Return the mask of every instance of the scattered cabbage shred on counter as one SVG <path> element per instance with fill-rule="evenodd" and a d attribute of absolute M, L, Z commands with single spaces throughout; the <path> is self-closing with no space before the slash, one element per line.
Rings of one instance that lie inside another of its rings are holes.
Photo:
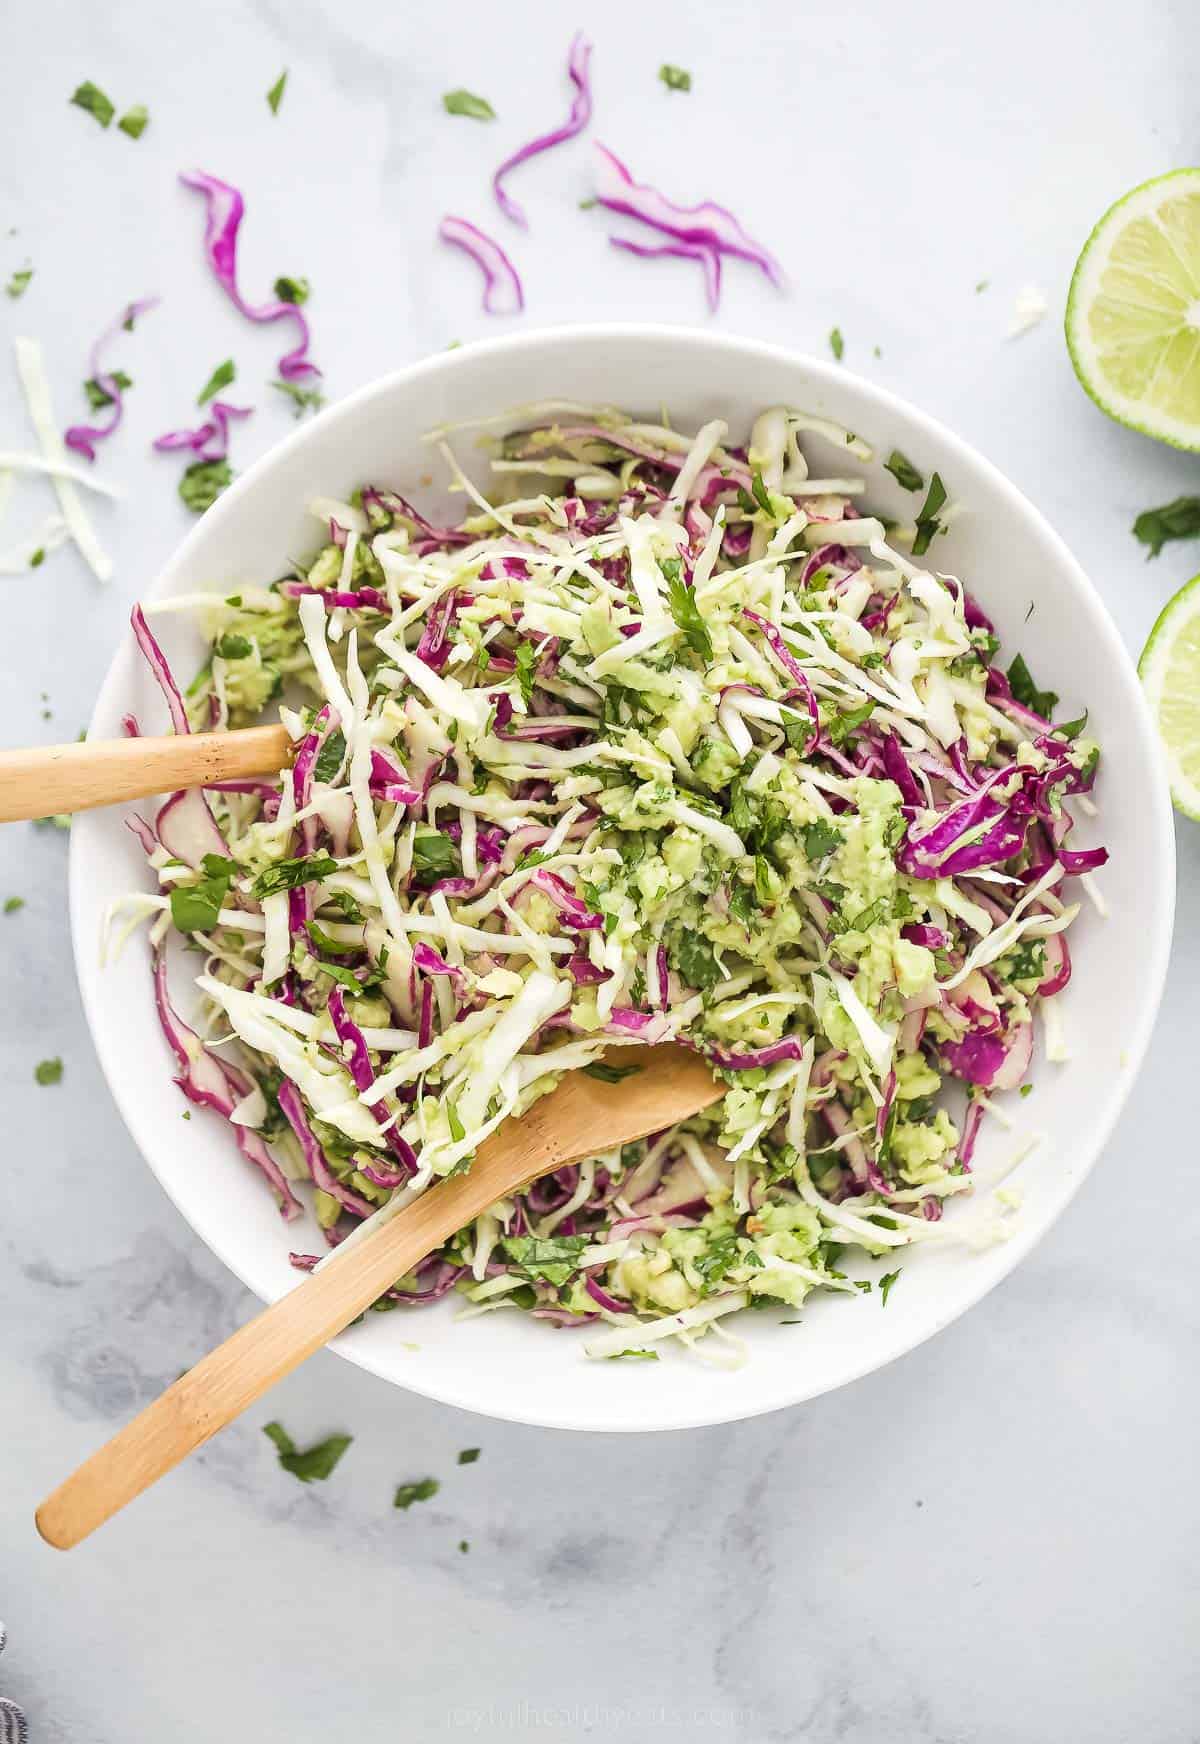
<path fill-rule="evenodd" d="M 1068 800 L 1092 789 L 1099 754 L 1080 720 L 1058 729 L 1032 707 L 1024 661 L 1003 676 L 992 626 L 961 584 L 904 555 L 904 536 L 859 509 L 866 443 L 820 419 L 772 407 L 738 448 L 718 421 L 693 434 L 559 402 L 455 436 L 488 452 L 490 499 L 465 480 L 442 432 L 436 439 L 468 514 L 442 527 L 383 485 L 311 505 L 327 539 L 310 562 L 265 585 L 192 599 L 212 648 L 184 701 L 142 613 L 134 627 L 180 731 L 248 724 L 277 704 L 297 747 L 282 777 L 173 795 L 151 825 L 131 819 L 161 887 L 125 906 L 150 918 L 158 1010 L 187 1097 L 220 1113 L 290 1219 L 307 1189 L 328 1245 L 469 1164 L 480 1139 L 578 1069 L 618 1082 L 644 1044 L 675 1038 L 702 1052 L 730 1086 L 721 1104 L 677 1128 L 562 1169 L 481 1217 L 388 1293 L 380 1308 L 461 1292 L 467 1314 L 522 1308 L 560 1325 L 589 1324 L 588 1355 L 638 1355 L 670 1335 L 716 1360 L 735 1360 L 719 1319 L 732 1311 L 871 1287 L 858 1271 L 910 1244 L 979 1229 L 979 1216 L 946 1203 L 972 1187 L 972 1153 L 989 1094 L 1024 1082 L 1040 1012 L 1050 1059 L 1067 1057 L 1054 999 L 1071 974 L 1065 934 L 1103 850 L 1071 848 Z M 173 1008 L 164 955 L 170 933 L 183 934 L 203 1002 L 193 1028 Z M 811 474 L 801 442 L 836 460 Z"/>

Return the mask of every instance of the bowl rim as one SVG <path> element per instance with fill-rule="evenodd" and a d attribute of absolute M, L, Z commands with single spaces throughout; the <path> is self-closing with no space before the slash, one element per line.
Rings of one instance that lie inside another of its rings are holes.
<path fill-rule="evenodd" d="M 935 1311 L 917 1331 L 906 1330 L 827 1383 L 806 1383 L 803 1370 L 781 1371 L 780 1385 L 768 1402 L 722 1404 L 718 1392 L 697 1387 L 695 1410 L 674 1413 L 671 1423 L 650 1423 L 617 1413 L 600 1428 L 521 1409 L 482 1406 L 460 1384 L 398 1374 L 385 1357 L 374 1355 L 372 1341 L 338 1336 L 328 1348 L 367 1372 L 412 1392 L 483 1417 L 581 1433 L 667 1433 L 746 1419 L 797 1405 L 864 1377 L 924 1343 L 966 1313 L 1014 1270 L 1048 1232 L 1078 1192 L 1107 1145 L 1140 1072 L 1160 1010 L 1173 933 L 1176 875 L 1174 826 L 1162 749 L 1135 667 L 1107 607 L 1070 547 L 1037 507 L 974 445 L 894 391 L 809 352 L 741 335 L 667 323 L 581 321 L 482 339 L 414 361 L 370 380 L 286 435 L 250 465 L 182 538 L 142 598 L 169 594 L 171 577 L 210 536 L 241 498 L 254 490 L 279 463 L 339 422 L 353 421 L 363 408 L 429 376 L 469 369 L 478 357 L 511 354 L 517 374 L 522 354 L 575 343 L 684 342 L 805 371 L 833 387 L 848 381 L 886 417 L 898 415 L 945 454 L 965 455 L 1014 514 L 1031 520 L 1086 604 L 1111 660 L 1131 680 L 1133 727 L 1158 775 L 1151 800 L 1154 836 L 1146 858 L 1158 881 L 1150 905 L 1154 930 L 1147 936 L 1145 992 L 1138 1024 L 1122 1051 L 1126 1069 L 1057 1204 L 1035 1222 L 1028 1220 L 1004 1244 L 1001 1263 L 955 1294 L 952 1306 Z M 155 1161 L 158 1139 L 110 1052 L 101 1018 L 99 976 L 93 939 L 85 941 L 84 908 L 87 855 L 75 833 L 69 849 L 68 902 L 75 972 L 86 1020 L 106 1084 L 131 1137 L 160 1186 L 199 1239 L 260 1302 L 278 1300 L 247 1275 L 221 1239 L 200 1231 Z M 99 688 L 89 721 L 89 738 L 118 683 L 121 648 L 118 643 Z"/>

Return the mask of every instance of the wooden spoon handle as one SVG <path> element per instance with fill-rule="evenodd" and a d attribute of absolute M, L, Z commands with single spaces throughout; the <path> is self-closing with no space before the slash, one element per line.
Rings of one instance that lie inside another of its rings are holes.
<path fill-rule="evenodd" d="M 227 732 L 73 743 L 67 745 L 0 751 L 0 822 L 74 812 L 217 781 L 274 775 L 289 761 L 290 741 L 285 728 L 279 723 Z"/>
<path fill-rule="evenodd" d="M 486 1151 L 511 1153 L 515 1134 L 532 1176 L 560 1161 L 554 1134 L 544 1123 L 520 1122 L 501 1130 L 481 1146 L 471 1172 L 438 1184 L 389 1222 L 379 1225 L 246 1324 L 179 1379 L 71 1475 L 45 1501 L 35 1514 L 38 1531 L 48 1543 L 63 1550 L 74 1546 L 223 1427 L 342 1330 L 432 1250 L 494 1202 L 497 1194 Z"/>

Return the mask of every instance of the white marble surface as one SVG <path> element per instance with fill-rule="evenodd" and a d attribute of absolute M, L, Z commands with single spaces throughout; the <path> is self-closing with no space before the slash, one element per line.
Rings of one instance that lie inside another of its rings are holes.
<path fill-rule="evenodd" d="M 420 1739 L 474 1732 L 542 1738 L 924 1741 L 1182 1744 L 1197 1737 L 1197 1250 L 1200 1216 L 1192 1185 L 1200 830 L 1180 823 L 1179 939 L 1156 1044 L 1107 1155 L 1068 1215 L 1018 1273 L 964 1320 L 890 1370 L 787 1415 L 676 1437 L 586 1440 L 480 1421 L 389 1389 L 326 1355 L 69 1559 L 40 1544 L 30 1516 L 46 1488 L 253 1305 L 173 1212 L 126 1137 L 99 1076 L 78 1006 L 65 931 L 65 836 L 15 825 L 0 834 L 0 890 L 28 904 L 0 922 L 6 964 L 0 1064 L 7 1132 L 0 1178 L 0 1610 L 10 1630 L 0 1689 L 27 1706 L 34 1744 Z M 435 216 L 447 208 L 492 224 L 485 178 L 496 158 L 562 107 L 565 46 L 577 21 L 596 39 L 597 135 L 675 195 L 724 199 L 783 256 L 792 280 L 782 297 L 750 270 L 729 269 L 721 325 L 819 351 L 835 322 L 846 335 L 846 363 L 912 397 L 977 443 L 1037 501 L 1080 554 L 1135 651 L 1164 599 L 1200 562 L 1200 547 L 1171 546 L 1149 566 L 1127 531 L 1134 514 L 1200 483 L 1197 463 L 1107 424 L 1075 387 L 1058 326 L 1072 261 L 1090 226 L 1116 193 L 1195 157 L 1193 67 L 1200 17 L 1184 0 L 1071 7 L 1017 0 L 998 10 L 933 3 L 648 7 L 625 0 L 555 20 L 536 0 L 411 10 L 364 0 L 218 0 L 206 7 L 11 0 L 0 50 L 0 280 L 30 258 L 37 276 L 21 304 L 0 298 L 0 444 L 28 441 L 7 346 L 18 331 L 44 340 L 62 418 L 74 417 L 88 341 L 128 298 L 157 290 L 165 299 L 118 359 L 136 380 L 127 425 L 101 463 L 130 496 L 100 523 L 119 567 L 102 591 L 68 551 L 4 590 L 4 740 L 71 737 L 82 723 L 131 601 L 186 528 L 173 462 L 147 454 L 150 435 L 183 420 L 212 365 L 232 352 L 260 410 L 234 441 L 242 464 L 290 428 L 286 408 L 265 403 L 276 335 L 244 326 L 212 289 L 199 259 L 199 204 L 174 185 L 175 170 L 199 163 L 247 190 L 244 282 L 257 288 L 283 270 L 312 277 L 315 351 L 334 395 L 422 353 L 490 331 L 468 263 L 433 246 Z M 704 320 L 699 282 L 684 263 L 642 266 L 607 250 L 603 215 L 575 209 L 588 190 L 588 151 L 580 144 L 523 172 L 531 234 L 513 238 L 534 323 L 600 316 Z M 303 1490 L 280 1470 L 259 1426 L 274 1411 L 302 1441 L 345 1427 L 356 1441 L 331 1483 Z M 65 105 L 83 77 L 154 117 L 138 144 Z M 438 94 L 458 84 L 489 94 L 503 118 L 490 128 L 441 115 Z M 1045 287 L 1052 316 L 1019 342 L 1004 339 L 1015 292 L 1028 281 Z M 391 1485 L 430 1472 L 444 1481 L 435 1502 L 394 1514 Z M 14 503 L 0 545 L 43 516 L 49 498 L 31 486 Z M 693 94 L 668 95 L 654 77 L 663 59 L 693 70 Z M 35 1087 L 35 1060 L 63 1056 L 63 1085 Z M 262 97 L 284 64 L 291 78 L 276 120 Z"/>

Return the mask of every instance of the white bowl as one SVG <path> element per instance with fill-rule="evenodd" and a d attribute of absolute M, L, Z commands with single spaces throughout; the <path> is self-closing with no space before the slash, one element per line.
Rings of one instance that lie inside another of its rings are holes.
<path fill-rule="evenodd" d="M 649 415 L 665 406 L 682 427 L 722 415 L 740 438 L 759 409 L 781 402 L 835 419 L 874 444 L 868 493 L 880 513 L 911 517 L 914 504 L 881 465 L 896 446 L 927 474 L 935 468 L 967 511 L 937 543 L 934 559 L 944 571 L 962 575 L 998 626 L 1007 656 L 1022 648 L 1039 681 L 1060 691 L 1068 719 L 1087 706 L 1104 754 L 1097 791 L 1102 817 L 1079 823 L 1077 841 L 1104 840 L 1113 857 L 1098 879 L 1111 912 L 1105 921 L 1087 903 L 1072 932 L 1075 976 L 1061 999 L 1073 1060 L 1063 1067 L 1036 1057 L 1031 1101 L 1006 1100 L 1021 1127 L 1045 1136 L 1012 1178 L 1023 1196 L 1007 1240 L 978 1251 L 965 1246 L 923 1247 L 903 1257 L 904 1278 L 881 1313 L 878 1296 L 813 1300 L 800 1327 L 781 1327 L 774 1312 L 742 1316 L 735 1329 L 750 1345 L 747 1363 L 730 1373 L 669 1350 L 656 1365 L 589 1362 L 581 1338 L 512 1312 L 456 1323 L 454 1296 L 436 1307 L 370 1315 L 332 1347 L 369 1371 L 431 1397 L 501 1418 L 576 1429 L 629 1431 L 686 1427 L 753 1415 L 810 1398 L 881 1366 L 953 1321 L 1015 1267 L 1073 1196 L 1111 1131 L 1146 1049 L 1164 981 L 1172 918 L 1174 870 L 1171 813 L 1152 726 L 1129 657 L 1081 568 L 1038 513 L 989 463 L 932 419 L 840 368 L 765 345 L 707 333 L 629 325 L 536 331 L 439 355 L 365 388 L 292 434 L 234 485 L 200 521 L 162 574 L 152 597 L 273 579 L 289 554 L 310 551 L 317 533 L 304 505 L 313 494 L 344 495 L 363 481 L 391 484 L 420 501 L 442 493 L 442 465 L 420 439 L 432 426 L 554 398 L 610 403 Z M 71 908 L 79 981 L 100 1060 L 129 1130 L 158 1178 L 200 1236 L 260 1298 L 273 1300 L 297 1283 L 287 1250 L 319 1248 L 315 1227 L 284 1226 L 260 1180 L 239 1158 L 224 1122 L 200 1112 L 187 1124 L 154 1013 L 145 947 L 135 940 L 116 964 L 102 970 L 97 955 L 102 916 L 113 897 L 148 884 L 141 852 L 117 809 L 80 816 L 71 839 Z M 101 691 L 90 732 L 117 737 L 121 713 L 133 709 L 150 731 L 165 729 L 165 710 L 129 638 L 121 645 Z M 987 1121 L 975 1164 L 981 1182 L 1005 1166 L 1021 1139 Z M 199 644 L 183 620 L 158 618 L 155 628 L 181 674 L 190 675 Z M 810 439 L 817 473 L 843 472 L 845 457 Z M 979 1217 L 980 1193 L 949 1210 L 946 1223 Z M 187 1012 L 187 985 L 176 964 L 175 996 Z"/>

